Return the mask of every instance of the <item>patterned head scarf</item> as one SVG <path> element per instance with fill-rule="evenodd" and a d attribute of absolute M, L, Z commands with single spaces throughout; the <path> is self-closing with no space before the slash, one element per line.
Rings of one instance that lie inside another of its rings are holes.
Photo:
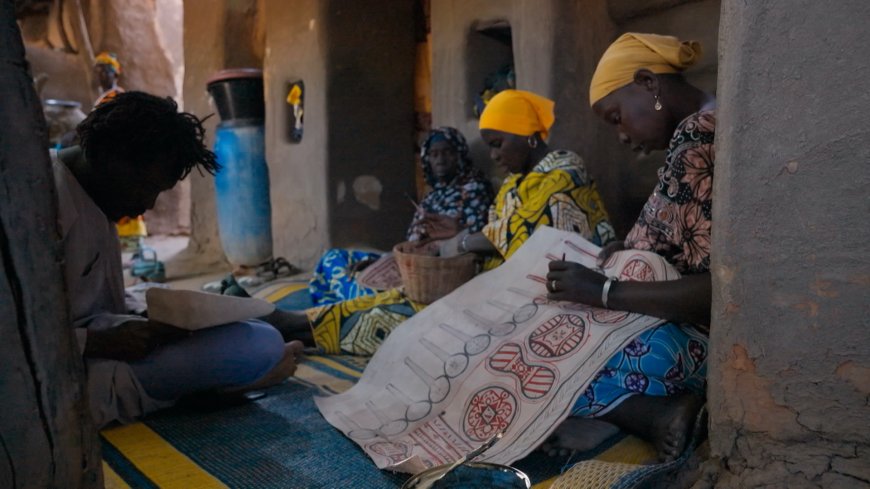
<path fill-rule="evenodd" d="M 547 139 L 549 131 L 555 120 L 553 101 L 533 93 L 525 91 L 508 89 L 498 93 L 489 102 L 480 117 L 479 129 L 491 129 L 521 136 L 529 136 L 539 131 L 543 140 Z"/>
<path fill-rule="evenodd" d="M 681 41 L 675 37 L 652 34 L 626 33 L 611 44 L 602 56 L 592 78 L 590 86 L 590 106 L 614 91 L 631 83 L 637 70 L 646 69 L 656 74 L 679 73 L 696 63 L 702 55 L 702 49 L 699 43 L 694 41 Z"/>
<path fill-rule="evenodd" d="M 458 157 L 457 170 L 457 176 L 459 177 L 471 174 L 474 170 L 472 163 L 468 155 L 468 148 L 466 140 L 462 134 L 457 130 L 451 127 L 440 127 L 430 131 L 421 148 L 421 162 L 426 183 L 433 188 L 439 183 L 437 178 L 433 175 L 429 158 L 430 147 L 437 142 L 442 141 L 447 141 L 456 152 Z"/>
<path fill-rule="evenodd" d="M 121 75 L 121 65 L 115 53 L 105 51 L 98 54 L 95 58 L 95 66 L 99 65 L 103 65 L 107 66 L 117 75 Z"/>

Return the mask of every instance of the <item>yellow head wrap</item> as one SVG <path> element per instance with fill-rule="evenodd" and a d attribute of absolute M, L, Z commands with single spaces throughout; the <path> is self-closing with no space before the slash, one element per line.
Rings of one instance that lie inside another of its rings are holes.
<path fill-rule="evenodd" d="M 500 92 L 489 101 L 480 117 L 479 130 L 491 129 L 522 136 L 528 136 L 540 131 L 542 139 L 547 140 L 550 128 L 555 120 L 553 101 L 533 93 L 525 91 L 509 89 Z"/>
<path fill-rule="evenodd" d="M 121 75 L 121 65 L 115 53 L 107 52 L 104 51 L 98 54 L 95 58 L 94 65 L 107 65 L 111 67 L 117 75 Z"/>
<path fill-rule="evenodd" d="M 675 37 L 652 34 L 626 33 L 611 44 L 602 56 L 590 83 L 590 105 L 592 105 L 612 92 L 629 84 L 634 80 L 635 72 L 640 69 L 647 69 L 656 74 L 678 73 L 693 65 L 702 55 L 702 49 L 699 43 L 692 41 L 681 41 Z"/>

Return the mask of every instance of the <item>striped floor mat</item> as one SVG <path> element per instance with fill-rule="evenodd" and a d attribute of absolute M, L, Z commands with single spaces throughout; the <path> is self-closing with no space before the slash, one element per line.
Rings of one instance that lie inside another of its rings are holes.
<path fill-rule="evenodd" d="M 347 356 L 307 356 L 291 380 L 266 391 L 264 398 L 238 406 L 208 409 L 179 406 L 147 417 L 143 422 L 102 430 L 104 476 L 107 489 L 165 488 L 169 489 L 230 488 L 284 489 L 291 488 L 397 488 L 407 479 L 407 475 L 378 470 L 358 446 L 328 424 L 316 409 L 312 396 L 334 394 L 350 388 L 360 376 L 367 359 Z M 634 474 L 648 472 L 651 466 L 639 465 L 655 456 L 652 448 L 636 438 L 619 435 L 591 452 L 568 459 L 549 457 L 537 451 L 514 465 L 532 478 L 535 489 L 554 487 L 633 487 L 621 484 Z M 272 283 L 255 294 L 294 310 L 307 302 L 305 283 Z M 604 466 L 607 477 L 600 476 L 601 465 L 590 468 L 581 466 L 593 461 Z M 556 481 L 569 465 L 586 460 L 566 472 L 563 481 Z"/>

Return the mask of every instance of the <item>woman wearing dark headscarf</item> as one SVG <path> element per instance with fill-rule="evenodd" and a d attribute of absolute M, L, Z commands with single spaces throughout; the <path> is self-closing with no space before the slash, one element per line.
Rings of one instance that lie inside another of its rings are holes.
<path fill-rule="evenodd" d="M 407 233 L 408 240 L 415 241 L 431 238 L 448 238 L 453 235 L 441 229 L 435 230 L 426 224 L 427 218 L 438 216 L 451 221 L 456 232 L 465 228 L 472 232 L 478 232 L 486 223 L 488 210 L 493 198 L 493 191 L 490 183 L 472 163 L 468 156 L 468 147 L 465 139 L 459 131 L 448 126 L 431 130 L 421 149 L 421 162 L 425 180 L 432 190 L 426 195 L 419 205 Z M 378 291 L 360 285 L 353 275 L 380 257 L 380 253 L 340 249 L 332 249 L 325 253 L 316 267 L 314 275 L 308 287 L 315 305 L 325 305 L 373 294 Z"/>
<path fill-rule="evenodd" d="M 421 160 L 425 181 L 432 189 L 420 203 L 408 231 L 408 240 L 415 241 L 431 237 L 442 238 L 451 236 L 430 236 L 430 230 L 425 221 L 426 217 L 433 214 L 452 218 L 457 221 L 459 229 L 466 229 L 470 232 L 477 232 L 486 224 L 488 210 L 493 198 L 492 186 L 479 169 L 473 167 L 468 155 L 468 148 L 465 138 L 455 128 L 443 127 L 431 131 L 421 148 Z"/>

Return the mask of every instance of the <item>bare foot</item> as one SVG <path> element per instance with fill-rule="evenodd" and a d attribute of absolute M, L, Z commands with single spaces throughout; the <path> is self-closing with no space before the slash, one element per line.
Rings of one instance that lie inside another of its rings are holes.
<path fill-rule="evenodd" d="M 541 445 L 540 450 L 553 457 L 561 457 L 592 450 L 619 432 L 619 428 L 611 423 L 595 419 L 574 417 L 569 417 L 560 424 L 549 438 Z"/>
<path fill-rule="evenodd" d="M 283 357 L 275 367 L 254 383 L 239 387 L 222 391 L 225 393 L 241 393 L 249 391 L 261 389 L 278 384 L 282 382 L 294 374 L 297 367 L 298 362 L 301 358 L 304 345 L 299 341 L 292 341 L 285 344 L 284 353 Z"/>
<path fill-rule="evenodd" d="M 654 445 L 658 455 L 659 462 L 670 462 L 679 457 L 687 446 L 696 417 L 704 402 L 703 398 L 691 393 L 687 393 L 676 396 L 654 396 L 636 395 L 627 399 L 602 418 L 629 432 L 637 435 Z"/>

